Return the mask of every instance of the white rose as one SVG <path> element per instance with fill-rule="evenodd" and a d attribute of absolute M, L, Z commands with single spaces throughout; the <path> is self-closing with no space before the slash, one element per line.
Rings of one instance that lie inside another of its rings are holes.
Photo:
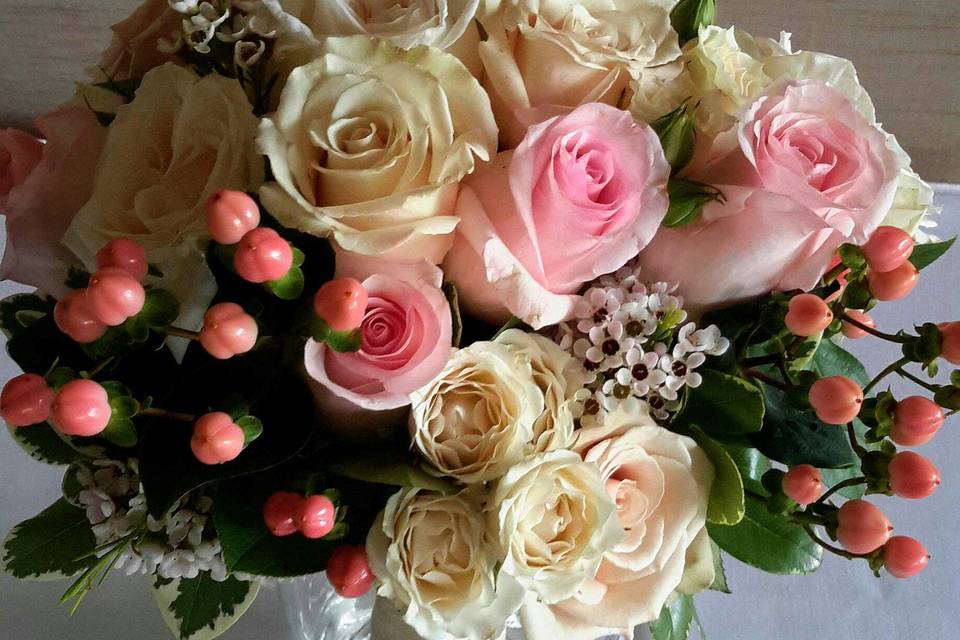
<path fill-rule="evenodd" d="M 173 34 L 181 28 L 182 16 L 171 9 L 168 0 L 145 0 L 128 17 L 112 26 L 113 37 L 110 46 L 102 55 L 95 75 L 98 80 L 112 80 L 116 81 L 140 77 L 150 70 L 164 63 L 176 60 L 176 54 L 166 51 L 160 51 L 157 41 L 173 39 Z"/>
<path fill-rule="evenodd" d="M 420 45 L 428 45 L 446 49 L 456 42 L 470 26 L 479 5 L 479 0 L 416 0 L 400 3 L 381 0 L 263 0 L 263 5 L 279 24 L 284 36 L 293 43 L 317 45 L 324 37 L 360 35 L 383 39 L 392 45 L 407 49 Z"/>
<path fill-rule="evenodd" d="M 377 593 L 403 609 L 403 618 L 419 635 L 432 640 L 493 640 L 502 634 L 506 619 L 518 609 L 523 599 L 523 589 L 514 579 L 499 573 L 496 566 L 499 559 L 478 506 L 465 494 L 447 496 L 417 489 L 405 489 L 392 496 L 368 535 L 367 548 L 372 570 L 382 583 Z"/>
<path fill-rule="evenodd" d="M 477 158 L 486 160 L 496 151 L 496 129 L 488 99 L 478 83 L 457 59 L 434 48 L 420 47 L 407 52 L 364 36 L 329 39 L 317 48 L 313 61 L 294 69 L 287 78 L 276 113 L 262 121 L 258 143 L 269 160 L 276 181 L 260 190 L 264 206 L 285 225 L 316 235 L 331 236 L 343 250 L 398 259 L 427 259 L 437 264 L 449 248 L 458 219 L 452 214 L 460 179 L 473 170 Z"/>
<path fill-rule="evenodd" d="M 714 475 L 713 465 L 693 440 L 656 425 L 649 417 L 642 414 L 617 411 L 606 417 L 603 427 L 580 431 L 577 446 L 585 461 L 597 466 L 606 489 L 614 500 L 623 539 L 606 553 L 594 579 L 587 582 L 572 598 L 548 607 L 531 603 L 523 609 L 524 625 L 531 640 L 546 640 L 559 637 L 569 640 L 591 640 L 604 634 L 621 633 L 632 635 L 634 626 L 656 619 L 673 591 L 693 592 L 704 589 L 713 579 L 712 558 L 705 526 L 707 506 Z"/>
<path fill-rule="evenodd" d="M 481 19 L 487 39 L 478 46 L 483 68 L 483 83 L 490 96 L 501 132 L 502 147 L 508 149 L 518 146 L 528 126 L 590 102 L 601 102 L 617 107 L 632 82 L 645 69 L 669 63 L 679 57 L 677 36 L 670 23 L 669 10 L 676 3 L 672 0 L 589 0 L 582 2 L 567 0 L 522 0 L 518 2 L 504 2 L 502 7 Z"/>
<path fill-rule="evenodd" d="M 508 347 L 494 342 L 477 342 L 453 355 L 445 368 L 431 383 L 411 394 L 412 405 L 410 427 L 413 445 L 437 471 L 469 484 L 497 478 L 524 458 L 533 439 L 534 425 L 544 411 L 544 398 L 534 379 L 531 364 Z"/>
<path fill-rule="evenodd" d="M 263 180 L 263 162 L 255 147 L 257 120 L 239 83 L 215 74 L 201 78 L 189 70 L 167 63 L 147 73 L 132 102 L 120 108 L 109 130 L 97 170 L 92 197 L 77 214 L 62 241 L 91 269 L 95 267 L 95 253 L 112 238 L 123 237 L 134 239 L 146 248 L 148 260 L 159 267 L 164 276 L 154 283 L 171 291 L 182 303 L 181 323 L 189 328 L 198 326 L 206 306 L 216 292 L 216 284 L 203 258 L 206 241 L 204 206 L 209 197 L 220 188 L 255 192 Z"/>
<path fill-rule="evenodd" d="M 502 570 L 514 577 L 544 603 L 560 602 L 574 595 L 584 583 L 592 579 L 598 570 L 604 553 L 616 548 L 623 536 L 616 509 L 602 482 L 596 466 L 583 461 L 572 451 L 554 451 L 536 456 L 510 469 L 496 484 L 487 504 L 491 530 L 496 530 L 504 558 Z"/>
<path fill-rule="evenodd" d="M 934 204 L 934 189 L 910 168 L 901 171 L 892 206 L 890 211 L 882 224 L 897 227 L 907 232 L 919 243 L 935 241 L 936 237 L 930 234 L 930 230 L 938 225 L 933 217 L 941 213 L 942 207 Z"/>
<path fill-rule="evenodd" d="M 543 336 L 518 329 L 510 329 L 500 334 L 494 341 L 506 345 L 530 363 L 534 380 L 544 397 L 544 410 L 534 423 L 530 450 L 536 454 L 553 450 L 571 448 L 574 440 L 574 413 L 579 403 L 578 398 L 585 382 L 583 368 L 570 354 L 562 349 L 553 341 Z"/>

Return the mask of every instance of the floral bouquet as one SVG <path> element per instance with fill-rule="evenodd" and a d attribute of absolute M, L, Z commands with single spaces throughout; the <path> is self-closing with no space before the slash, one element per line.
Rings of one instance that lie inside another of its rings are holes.
<path fill-rule="evenodd" d="M 64 468 L 63 498 L 12 530 L 1 550 L 5 570 L 18 578 L 69 578 L 63 601 L 75 606 L 112 571 L 146 576 L 176 637 L 212 639 L 244 612 L 264 581 L 323 573 L 343 599 L 376 591 L 426 640 L 495 640 L 518 621 L 529 639 L 589 640 L 649 623 L 655 640 L 685 639 L 694 623 L 693 596 L 706 589 L 725 591 L 724 555 L 775 574 L 810 574 L 828 552 L 902 579 L 922 571 L 929 557 L 918 541 L 898 534 L 865 494 L 927 497 L 940 481 L 932 462 L 908 449 L 928 442 L 960 403 L 960 373 L 934 383 L 940 362 L 960 364 L 960 323 L 926 323 L 906 331 L 878 330 L 867 313 L 877 302 L 903 298 L 951 243 L 931 237 L 932 191 L 911 169 L 909 156 L 881 126 L 850 61 L 714 25 L 714 0 L 423 0 L 394 4 L 368 0 L 148 0 L 114 29 L 114 42 L 70 103 L 35 121 L 42 140 L 20 130 L 0 130 L 0 208 L 7 218 L 3 276 L 38 288 L 2 301 L 0 316 L 10 357 L 26 372 L 5 384 L 0 409 L 13 439 L 34 459 Z M 839 343 L 868 336 L 901 344 L 902 357 L 872 377 Z M 896 398 L 883 384 L 892 374 L 915 381 L 919 395 Z"/>

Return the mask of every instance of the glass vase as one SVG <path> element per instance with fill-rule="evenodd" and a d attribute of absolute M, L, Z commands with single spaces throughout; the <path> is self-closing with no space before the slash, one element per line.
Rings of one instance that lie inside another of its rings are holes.
<path fill-rule="evenodd" d="M 336 594 L 323 572 L 287 581 L 281 582 L 278 589 L 281 605 L 284 610 L 288 631 L 286 638 L 290 640 L 371 640 L 371 621 L 375 596 L 372 592 L 360 598 L 346 599 Z"/>

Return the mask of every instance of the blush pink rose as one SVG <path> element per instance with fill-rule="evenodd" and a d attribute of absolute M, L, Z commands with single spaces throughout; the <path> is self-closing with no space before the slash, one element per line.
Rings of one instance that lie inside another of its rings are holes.
<path fill-rule="evenodd" d="M 58 298 L 69 291 L 64 283 L 68 267 L 80 263 L 61 243 L 63 235 L 79 209 L 90 198 L 98 159 L 107 133 L 88 108 L 67 106 L 36 119 L 35 126 L 46 140 L 40 161 L 25 179 L 8 192 L 3 210 L 6 217 L 7 240 L 0 269 L 0 277 L 37 287 Z"/>
<path fill-rule="evenodd" d="M 12 189 L 23 182 L 41 160 L 43 147 L 43 142 L 28 133 L 16 129 L 0 129 L 0 214 L 5 214 L 5 205 L 7 196 Z"/>
<path fill-rule="evenodd" d="M 355 431 L 390 424 L 410 403 L 409 394 L 433 379 L 444 367 L 452 352 L 452 316 L 450 306 L 441 288 L 443 274 L 437 267 L 426 262 L 404 264 L 342 252 L 337 256 L 337 277 L 351 277 L 362 282 L 368 297 L 367 309 L 360 327 L 361 348 L 358 352 L 338 353 L 315 341 L 309 341 L 305 350 L 305 368 L 314 383 L 315 395 L 323 413 L 336 423 L 332 426 Z"/>
<path fill-rule="evenodd" d="M 576 299 L 572 294 L 593 277 L 614 271 L 636 255 L 653 238 L 668 208 L 666 185 L 670 171 L 656 134 L 646 125 L 635 122 L 628 113 L 603 104 L 591 103 L 531 127 L 517 149 L 501 153 L 465 179 L 456 207 L 460 220 L 453 246 L 444 263 L 444 272 L 458 287 L 463 305 L 473 314 L 495 323 L 513 314 L 538 329 L 569 317 Z"/>
<path fill-rule="evenodd" d="M 776 290 L 811 289 L 825 272 L 837 248 L 844 243 L 862 244 L 882 222 L 892 205 L 901 166 L 897 155 L 887 144 L 887 135 L 862 116 L 844 95 L 818 81 L 780 81 L 746 109 L 737 132 L 739 144 L 734 151 L 698 161 L 687 177 L 719 187 L 727 202 L 707 205 L 697 223 L 679 229 L 664 229 L 640 255 L 640 264 L 649 278 L 677 282 L 689 310 L 696 312 L 735 303 Z"/>

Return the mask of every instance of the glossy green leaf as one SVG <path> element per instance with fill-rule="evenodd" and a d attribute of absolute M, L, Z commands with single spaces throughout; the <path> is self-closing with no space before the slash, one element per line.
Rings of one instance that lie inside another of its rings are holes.
<path fill-rule="evenodd" d="M 9 433 L 16 443 L 33 459 L 48 464 L 60 466 L 70 464 L 85 457 L 82 453 L 72 446 L 56 431 L 47 422 L 39 424 L 16 428 L 8 427 Z"/>
<path fill-rule="evenodd" d="M 925 268 L 937 260 L 949 250 L 957 238 L 955 237 L 944 241 L 920 244 L 915 245 L 909 260 L 918 270 Z"/>
<path fill-rule="evenodd" d="M 162 581 L 154 586 L 153 593 L 164 620 L 175 636 L 181 640 L 212 640 L 227 631 L 245 612 L 254 601 L 259 589 L 259 583 L 252 581 L 243 581 L 231 576 L 221 582 L 214 581 L 206 571 L 195 578 Z"/>
<path fill-rule="evenodd" d="M 763 495 L 767 493 L 761 483 L 761 478 L 772 466 L 770 460 L 754 448 L 725 445 L 725 449 L 738 468 L 745 490 Z"/>
<path fill-rule="evenodd" d="M 723 200 L 722 193 L 715 188 L 702 184 L 676 178 L 669 181 L 668 185 L 669 207 L 662 224 L 667 227 L 673 228 L 686 226 L 696 221 L 705 205 L 711 202 Z"/>
<path fill-rule="evenodd" d="M 70 577 L 85 569 L 91 562 L 89 555 L 95 548 L 95 539 L 84 509 L 72 505 L 62 498 L 36 516 L 17 525 L 9 534 L 3 544 L 3 566 L 5 571 L 15 577 L 23 579 L 58 579 Z"/>
<path fill-rule="evenodd" d="M 700 27 L 713 25 L 716 21 L 716 0 L 680 0 L 670 13 L 671 23 L 678 36 L 681 47 L 687 42 L 698 37 Z"/>
<path fill-rule="evenodd" d="M 0 301 L 0 329 L 8 339 L 20 333 L 41 317 L 52 312 L 53 304 L 51 300 L 34 293 L 22 293 L 9 296 Z"/>
<path fill-rule="evenodd" d="M 712 462 L 715 470 L 715 475 L 709 499 L 707 517 L 708 522 L 723 525 L 734 525 L 742 520 L 744 513 L 744 485 L 737 466 L 734 461 L 722 445 L 708 436 L 698 427 L 692 427 L 692 433 L 694 438 Z"/>
<path fill-rule="evenodd" d="M 755 386 L 739 377 L 708 369 L 700 369 L 703 380 L 700 386 L 688 390 L 685 403 L 673 423 L 676 428 L 684 428 L 696 424 L 712 437 L 720 440 L 752 433 L 762 429 L 764 414 L 764 404 L 762 392 Z"/>
<path fill-rule="evenodd" d="M 722 553 L 718 545 L 711 538 L 710 544 L 713 557 L 714 571 L 714 580 L 708 589 L 728 594 L 732 593 L 728 585 L 725 568 L 723 561 Z"/>
<path fill-rule="evenodd" d="M 151 289 L 146 292 L 144 306 L 138 316 L 148 327 L 167 327 L 175 321 L 180 313 L 180 306 L 175 296 L 165 289 Z"/>
<path fill-rule="evenodd" d="M 695 617 L 694 605 L 692 596 L 676 594 L 671 603 L 663 608 L 658 619 L 650 623 L 650 631 L 652 640 L 686 640 L 689 636 Z"/>
<path fill-rule="evenodd" d="M 752 496 L 747 496 L 744 519 L 739 524 L 732 526 L 708 525 L 709 534 L 721 549 L 744 563 L 767 572 L 779 574 L 806 574 L 815 571 L 821 565 L 822 549 L 810 539 L 800 526 L 790 521 L 785 516 L 770 514 L 762 501 Z"/>
<path fill-rule="evenodd" d="M 258 438 L 263 432 L 263 424 L 256 416 L 246 415 L 237 420 L 236 424 L 241 428 L 244 433 L 244 440 L 246 445 L 248 445 Z"/>
<path fill-rule="evenodd" d="M 866 386 L 871 378 L 864 366 L 857 358 L 834 342 L 830 340 L 822 340 L 810 362 L 810 368 L 823 377 L 841 375 L 845 376 L 862 386 Z"/>
<path fill-rule="evenodd" d="M 282 278 L 265 283 L 265 287 L 282 300 L 296 300 L 302 295 L 305 285 L 305 277 L 303 271 L 298 267 L 293 267 Z"/>

